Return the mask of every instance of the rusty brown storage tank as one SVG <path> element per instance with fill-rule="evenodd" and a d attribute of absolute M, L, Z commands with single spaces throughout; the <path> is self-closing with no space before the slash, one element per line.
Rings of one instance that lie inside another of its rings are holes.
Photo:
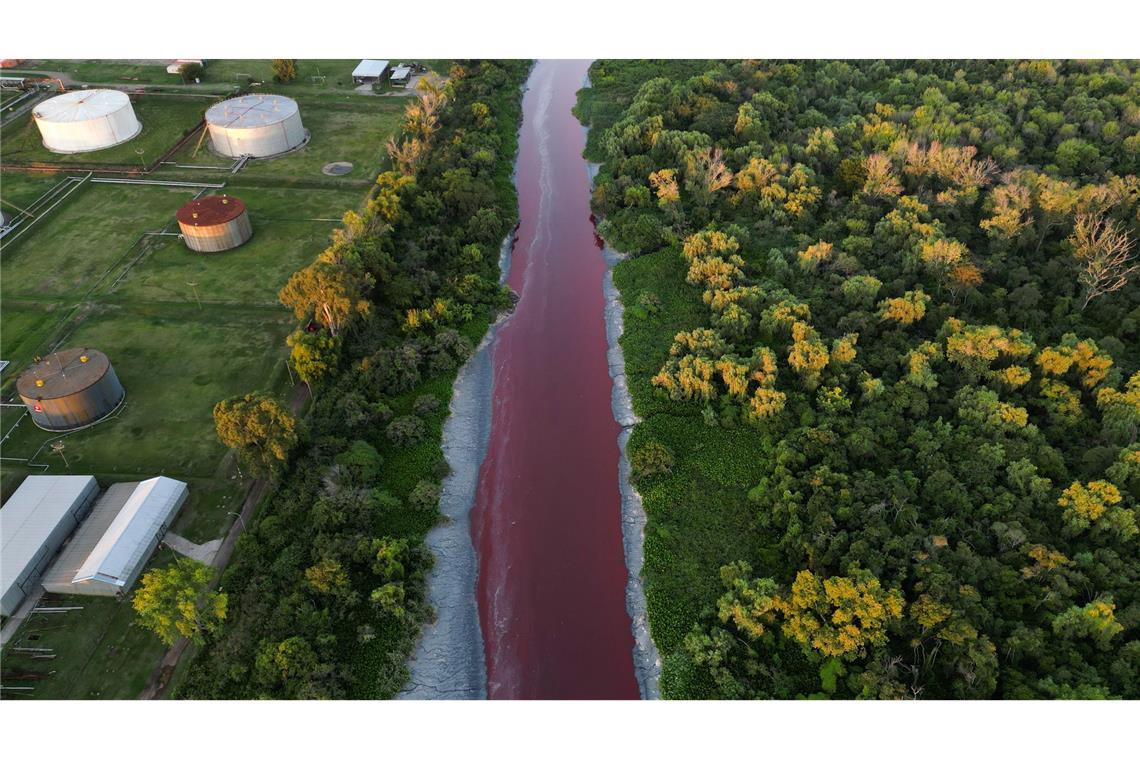
<path fill-rule="evenodd" d="M 238 247 L 251 238 L 252 229 L 246 206 L 240 199 L 224 195 L 203 197 L 189 202 L 177 211 L 177 220 L 185 243 L 192 250 L 200 252 L 219 252 Z"/>
<path fill-rule="evenodd" d="M 124 390 L 107 356 L 101 352 L 90 348 L 75 348 L 52 353 L 39 359 L 21 374 L 17 380 L 17 391 L 28 409 L 35 424 L 41 428 L 52 431 L 64 431 L 78 429 L 102 419 L 116 409 L 124 398 Z"/>

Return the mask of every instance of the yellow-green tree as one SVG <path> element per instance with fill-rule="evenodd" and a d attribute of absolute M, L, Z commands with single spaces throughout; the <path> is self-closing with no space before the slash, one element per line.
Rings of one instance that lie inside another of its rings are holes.
<path fill-rule="evenodd" d="M 912 291 L 906 291 L 901 297 L 885 299 L 879 303 L 879 314 L 881 319 L 896 322 L 903 325 L 910 325 L 923 319 L 932 298 L 920 289 Z"/>
<path fill-rule="evenodd" d="M 1122 497 L 1117 487 L 1108 481 L 1096 480 L 1083 484 L 1078 481 L 1072 483 L 1058 499 L 1058 505 L 1062 507 L 1065 521 L 1068 525 L 1078 528 L 1086 528 L 1100 519 L 1113 507 L 1122 501 Z"/>
<path fill-rule="evenodd" d="M 215 406 L 213 412 L 218 437 L 222 443 L 236 452 L 243 463 L 258 475 L 268 475 L 277 473 L 298 441 L 295 418 L 273 398 L 263 393 L 255 392 L 218 402 Z"/>
<path fill-rule="evenodd" d="M 990 370 L 992 364 L 1000 359 L 1021 360 L 1030 356 L 1036 346 L 1028 335 L 1014 328 L 1004 328 L 994 325 L 970 325 L 956 319 L 948 319 L 942 328 L 942 334 L 946 335 L 946 359 L 951 363 L 962 367 L 971 378 L 979 378 Z"/>
<path fill-rule="evenodd" d="M 1140 371 L 1132 375 L 1127 382 L 1123 391 L 1108 387 L 1101 388 L 1097 393 L 1097 406 L 1102 410 L 1102 423 L 1105 434 L 1116 441 L 1126 445 L 1136 442 L 1140 429 Z"/>
<path fill-rule="evenodd" d="M 747 562 L 740 561 L 721 567 L 720 574 L 726 592 L 718 600 L 718 616 L 723 623 L 731 621 L 738 629 L 753 639 L 758 639 L 775 624 L 780 603 L 778 585 L 770 578 L 755 579 L 751 577 L 752 569 Z"/>
<path fill-rule="evenodd" d="M 290 348 L 290 363 L 300 379 L 312 390 L 312 383 L 317 382 L 334 372 L 338 364 L 340 344 L 340 340 L 324 331 L 311 332 L 299 328 L 287 337 L 287 343 Z"/>
<path fill-rule="evenodd" d="M 305 578 L 310 587 L 318 593 L 336 596 L 344 595 L 351 588 L 348 574 L 339 560 L 325 558 L 305 570 Z"/>
<path fill-rule="evenodd" d="M 348 268 L 321 261 L 316 262 L 294 273 L 278 294 L 281 303 L 292 309 L 296 318 L 303 319 L 311 315 L 333 335 L 337 336 L 352 316 L 367 313 L 372 306 L 364 295 L 373 283 L 371 276 L 354 272 Z"/>
<path fill-rule="evenodd" d="M 297 76 L 297 59 L 272 59 L 271 66 L 274 73 L 274 80 L 280 83 L 286 83 L 294 81 Z"/>
<path fill-rule="evenodd" d="M 1124 630 L 1124 626 L 1116 620 L 1114 614 L 1115 606 L 1112 595 L 1097 598 L 1084 606 L 1074 606 L 1054 618 L 1052 627 L 1055 633 L 1064 638 L 1090 638 L 1100 649 L 1108 649 L 1113 638 Z"/>
<path fill-rule="evenodd" d="M 138 624 L 158 635 L 165 644 L 172 645 L 181 635 L 199 644 L 203 641 L 205 633 L 216 630 L 226 617 L 227 594 L 206 590 L 213 572 L 207 565 L 181 556 L 173 565 L 163 568 L 155 568 L 144 574 L 132 598 L 132 606 L 138 616 Z"/>
<path fill-rule="evenodd" d="M 850 576 L 837 576 L 821 579 L 807 569 L 799 571 L 788 595 L 780 597 L 778 607 L 784 618 L 782 631 L 807 649 L 816 651 L 826 656 L 853 660 L 865 654 L 868 648 L 887 643 L 887 626 L 902 617 L 904 602 L 902 594 L 896 589 L 884 589 L 871 573 L 864 570 L 856 571 Z"/>

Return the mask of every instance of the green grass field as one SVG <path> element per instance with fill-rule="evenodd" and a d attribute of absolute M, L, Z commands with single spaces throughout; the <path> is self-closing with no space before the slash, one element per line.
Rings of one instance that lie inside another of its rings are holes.
<path fill-rule="evenodd" d="M 0 172 L 0 203 L 7 214 L 14 215 L 18 214 L 20 209 L 31 204 L 67 176 L 66 174 L 46 173 Z M 73 176 L 82 176 L 79 172 Z"/>
<path fill-rule="evenodd" d="M 29 111 L 6 124 L 0 133 L 0 159 L 5 164 L 49 163 L 63 166 L 74 165 L 120 165 L 139 166 L 155 162 L 196 126 L 212 102 L 211 98 L 170 95 L 145 95 L 132 98 L 134 110 L 142 128 L 138 136 L 124 143 L 102 150 L 84 153 L 66 154 L 53 153 L 43 146 L 42 139 Z"/>
<path fill-rule="evenodd" d="M 144 63 L 140 64 L 115 62 L 102 60 L 62 59 L 54 59 L 30 62 L 10 71 L 10 75 L 17 76 L 45 72 L 57 72 L 62 73 L 75 80 L 95 84 L 129 85 L 134 84 L 177 84 L 182 82 L 180 76 L 167 73 L 164 65 Z"/>
<path fill-rule="evenodd" d="M 218 303 L 277 306 L 276 294 L 293 272 L 309 263 L 328 243 L 330 234 L 345 211 L 360 204 L 360 190 L 302 190 L 256 187 L 238 187 L 227 190 L 247 204 L 254 233 L 250 241 L 236 249 L 213 255 L 194 254 L 177 238 L 158 238 L 154 248 L 117 284 L 104 290 L 114 300 L 174 301 L 207 306 Z"/>
<path fill-rule="evenodd" d="M 182 188 L 172 189 L 148 186 L 88 184 L 72 195 L 54 214 L 3 249 L 3 279 L 0 290 L 4 298 L 18 300 L 24 298 L 76 300 L 114 277 L 124 265 L 132 246 L 143 233 L 157 231 L 174 224 L 174 215 L 178 208 L 193 197 L 195 190 Z"/>
<path fill-rule="evenodd" d="M 351 92 L 356 87 L 351 76 L 360 59 L 317 59 L 297 61 L 297 79 L 285 84 L 274 82 L 272 66 L 270 59 L 221 59 L 208 61 L 198 85 L 184 82 L 180 75 L 166 73 L 166 63 L 139 63 L 90 60 L 51 59 L 31 62 L 5 72 L 9 76 L 44 76 L 58 72 L 75 81 L 91 84 L 113 85 L 118 87 L 139 85 L 164 86 L 213 91 L 229 87 L 246 86 L 251 81 L 285 94 L 325 95 Z M 421 63 L 443 74 L 447 71 L 448 61 L 423 59 Z"/>
<path fill-rule="evenodd" d="M 317 180 L 330 185 L 356 185 L 373 182 L 379 169 L 388 165 L 385 143 L 388 136 L 398 129 L 403 119 L 405 100 L 401 98 L 374 98 L 350 94 L 333 100 L 319 100 L 298 96 L 303 125 L 310 133 L 310 140 L 304 147 L 280 157 L 250 161 L 235 179 L 242 183 L 276 184 L 296 180 Z M 221 176 L 227 176 L 233 160 L 210 152 L 208 138 L 199 147 L 197 138 L 184 146 L 172 159 L 176 164 L 217 167 Z M 324 165 L 334 161 L 349 161 L 355 166 L 348 174 L 335 177 L 324 175 L 321 171 Z M 203 171 L 200 176 L 215 176 Z"/>
<path fill-rule="evenodd" d="M 212 408 L 218 400 L 256 388 L 273 388 L 284 374 L 285 336 L 292 327 L 292 316 L 283 310 L 213 309 L 200 311 L 194 306 L 165 304 L 128 307 L 97 305 L 66 338 L 63 345 L 93 347 L 108 354 L 127 395 L 117 417 L 65 436 L 68 458 L 74 471 L 149 477 L 155 475 L 212 477 L 224 452 L 214 433 Z M 56 435 L 25 424 L 5 445 L 5 456 L 27 458 Z"/>
<path fill-rule="evenodd" d="M 128 600 L 103 597 L 50 595 L 45 597 L 45 606 L 77 606 L 83 609 L 68 612 L 32 615 L 4 653 L 5 686 L 33 687 L 31 692 L 5 692 L 5 699 L 134 699 L 138 696 L 165 650 L 157 636 L 135 624 L 135 614 Z M 24 653 L 12 652 L 12 648 L 34 648 L 49 649 L 56 659 L 37 660 Z M 167 565 L 173 560 L 173 551 L 160 548 L 148 564 L 148 569 Z"/>

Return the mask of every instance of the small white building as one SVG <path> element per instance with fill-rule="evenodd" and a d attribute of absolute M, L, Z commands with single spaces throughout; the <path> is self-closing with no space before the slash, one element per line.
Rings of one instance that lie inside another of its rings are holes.
<path fill-rule="evenodd" d="M 355 84 L 367 84 L 382 81 L 389 66 L 389 61 L 376 59 L 362 59 L 351 75 Z"/>
<path fill-rule="evenodd" d="M 94 507 L 91 515 L 59 558 L 44 575 L 43 585 L 51 593 L 102 596 L 118 596 L 129 590 L 141 573 L 146 563 L 188 496 L 187 483 L 160 476 L 142 482 L 113 485 Z"/>
<path fill-rule="evenodd" d="M 0 551 L 0 583 L 2 587 L 0 610 L 4 616 L 12 616 L 28 594 L 33 591 L 61 546 L 77 527 L 98 495 L 99 487 L 93 476 L 53 476 L 33 475 L 26 478 L 0 510 L 0 535 L 2 539 Z"/>
<path fill-rule="evenodd" d="M 395 67 L 389 79 L 390 84 L 397 87 L 407 87 L 410 81 L 412 73 L 412 67 L 402 64 Z"/>

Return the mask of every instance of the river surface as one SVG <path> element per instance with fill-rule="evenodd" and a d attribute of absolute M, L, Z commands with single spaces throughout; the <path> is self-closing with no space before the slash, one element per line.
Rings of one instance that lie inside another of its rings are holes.
<path fill-rule="evenodd" d="M 640 696 L 633 663 L 634 642 L 625 597 L 628 574 L 623 555 L 618 436 L 620 429 L 612 414 L 602 283 L 607 266 L 589 213 L 590 183 L 584 158 L 585 132 L 571 111 L 585 79 L 589 61 L 541 61 L 533 68 L 524 98 L 517 173 L 520 225 L 508 277 L 509 286 L 521 296 L 513 314 L 499 329 L 492 346 L 493 396 L 490 438 L 480 471 L 471 525 L 478 564 L 477 593 L 487 672 L 487 696 L 493 699 L 634 699 Z"/>

